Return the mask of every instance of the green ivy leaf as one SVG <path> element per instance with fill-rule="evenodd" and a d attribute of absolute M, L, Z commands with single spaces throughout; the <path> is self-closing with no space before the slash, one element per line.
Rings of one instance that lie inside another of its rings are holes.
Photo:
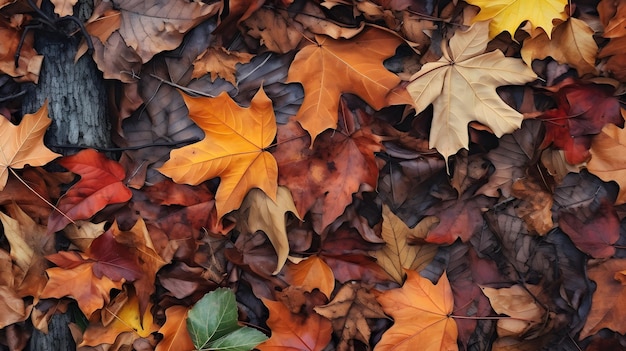
<path fill-rule="evenodd" d="M 246 351 L 250 350 L 268 338 L 259 331 L 255 329 L 247 327 L 241 327 L 238 323 L 238 312 L 236 302 L 235 295 L 230 289 L 220 288 L 206 294 L 203 298 L 199 300 L 189 312 L 187 320 L 187 327 L 195 348 L 200 351 L 211 350 Z"/>

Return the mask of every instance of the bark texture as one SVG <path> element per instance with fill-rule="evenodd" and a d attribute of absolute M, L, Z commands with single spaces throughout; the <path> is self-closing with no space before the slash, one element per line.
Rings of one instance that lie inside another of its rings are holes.
<path fill-rule="evenodd" d="M 105 83 L 93 60 L 87 54 L 75 63 L 74 58 L 80 39 L 80 34 L 75 38 L 66 36 L 60 33 L 50 33 L 42 30 L 35 33 L 35 48 L 44 58 L 39 84 L 29 88 L 24 100 L 23 113 L 34 113 L 48 100 L 49 117 L 54 121 L 46 135 L 46 145 L 55 152 L 66 154 L 74 154 L 77 150 L 57 148 L 51 145 L 76 145 L 102 147 L 111 147 L 110 128 L 106 109 L 107 103 Z M 69 313 L 55 315 L 50 322 L 48 335 L 34 329 L 28 348 L 33 351 L 62 351 L 75 350 L 76 346 L 67 325 L 72 321 Z M 82 22 L 89 17 L 93 8 L 90 0 L 80 0 L 74 11 Z M 50 2 L 46 0 L 42 5 L 43 11 L 54 16 Z"/>

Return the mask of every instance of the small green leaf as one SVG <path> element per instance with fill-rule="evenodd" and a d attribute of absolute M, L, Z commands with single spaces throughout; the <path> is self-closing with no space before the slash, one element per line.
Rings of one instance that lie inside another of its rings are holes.
<path fill-rule="evenodd" d="M 248 327 L 241 327 L 241 328 L 211 343 L 210 350 L 242 351 L 247 351 L 252 349 L 261 343 L 267 340 L 267 336 L 258 330 Z"/>
<path fill-rule="evenodd" d="M 245 351 L 250 350 L 268 338 L 262 333 L 252 328 L 238 326 L 238 312 L 236 302 L 235 295 L 231 290 L 224 288 L 220 288 L 207 294 L 199 300 L 189 312 L 187 320 L 187 327 L 196 350 L 214 350 Z"/>

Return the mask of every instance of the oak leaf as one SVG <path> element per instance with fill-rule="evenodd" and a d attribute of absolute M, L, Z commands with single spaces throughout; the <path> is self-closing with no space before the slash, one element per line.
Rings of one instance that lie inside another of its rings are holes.
<path fill-rule="evenodd" d="M 382 248 L 376 251 L 371 251 L 370 254 L 377 259 L 377 262 L 396 282 L 401 283 L 404 279 L 406 269 L 415 270 L 420 270 L 430 263 L 437 251 L 437 246 L 428 244 L 422 245 L 409 245 L 408 242 L 411 237 L 424 237 L 431 226 L 436 222 L 436 218 L 430 217 L 426 218 L 411 229 L 399 218 L 391 211 L 387 205 L 383 205 L 382 214 L 383 221 L 382 226 L 382 237 L 385 241 L 386 245 Z"/>
<path fill-rule="evenodd" d="M 326 305 L 314 307 L 314 311 L 332 321 L 333 328 L 340 341 L 337 350 L 342 351 L 350 350 L 354 339 L 368 346 L 370 338 L 371 331 L 367 321 L 368 318 L 386 318 L 381 306 L 372 293 L 370 292 L 360 283 L 354 281 L 345 284 L 337 293 L 331 302 Z"/>
<path fill-rule="evenodd" d="M 205 137 L 202 141 L 172 151 L 169 160 L 158 170 L 176 182 L 194 185 L 215 177 L 220 177 L 220 183 L 216 195 L 216 206 L 219 219 L 231 211 L 239 208 L 245 196 L 250 189 L 257 187 L 266 193 L 270 199 L 276 201 L 278 171 L 276 162 L 270 153 L 264 150 L 273 142 L 276 132 L 276 125 L 272 103 L 261 87 L 254 97 L 249 108 L 241 108 L 225 92 L 214 98 L 190 97 L 182 94 L 189 111 L 189 116 L 205 133 Z"/>
<path fill-rule="evenodd" d="M 47 101 L 36 113 L 24 115 L 21 122 L 18 126 L 13 125 L 8 119 L 0 115 L 0 191 L 3 190 L 8 180 L 9 168 L 16 169 L 23 168 L 27 165 L 34 166 L 43 166 L 61 155 L 55 153 L 51 151 L 44 145 L 43 138 L 48 127 L 52 122 L 48 115 Z"/>
<path fill-rule="evenodd" d="M 358 96 L 375 109 L 380 109 L 388 105 L 387 96 L 400 82 L 399 77 L 386 69 L 381 62 L 394 55 L 396 49 L 402 42 L 400 38 L 380 29 L 368 28 L 350 40 L 334 40 L 328 37 L 316 35 L 316 42 L 302 48 L 295 57 L 289 69 L 288 82 L 300 82 L 304 88 L 304 101 L 295 118 L 311 136 L 312 144 L 316 141 L 317 136 L 327 129 L 337 127 L 340 95 L 344 93 L 351 93 Z"/>
<path fill-rule="evenodd" d="M 286 221 L 285 217 L 289 211 L 301 219 L 299 215 L 290 192 L 285 186 L 278 187 L 276 202 L 272 200 L 259 189 L 251 189 L 244 200 L 239 211 L 242 217 L 238 224 L 240 230 L 246 230 L 251 233 L 261 230 L 267 235 L 275 249 L 278 257 L 277 267 L 273 274 L 278 274 L 286 262 L 289 252 L 289 245 L 286 228 Z"/>
<path fill-rule="evenodd" d="M 535 28 L 542 27 L 550 38 L 553 27 L 552 19 L 559 19 L 564 20 L 568 17 L 565 12 L 565 7 L 568 3 L 567 0 L 503 0 L 499 1 L 483 0 L 468 0 L 467 2 L 472 5 L 479 6 L 482 10 L 473 18 L 473 22 L 491 20 L 489 26 L 489 38 L 492 39 L 500 33 L 507 30 L 513 38 L 518 26 L 523 22 L 528 20 L 531 24 L 532 28 L 531 33 Z"/>
<path fill-rule="evenodd" d="M 331 339 L 331 335 L 333 330 L 331 322 L 327 319 L 315 313 L 311 313 L 306 315 L 291 313 L 285 305 L 280 302 L 263 299 L 263 302 L 269 310 L 269 317 L 266 323 L 272 332 L 270 339 L 256 347 L 261 351 L 284 350 L 299 350 L 320 351 L 325 349 Z"/>
<path fill-rule="evenodd" d="M 407 278 L 402 288 L 388 290 L 379 295 L 377 299 L 383 307 L 384 312 L 394 318 L 394 325 L 384 333 L 381 339 L 374 349 L 376 351 L 407 351 L 414 350 L 418 344 L 420 350 L 429 351 L 458 350 L 457 344 L 458 332 L 456 323 L 450 315 L 453 310 L 454 301 L 449 282 L 445 273 L 440 278 L 437 284 L 433 284 L 430 280 L 422 277 L 415 271 L 406 270 Z"/>
<path fill-rule="evenodd" d="M 97 310 L 105 306 L 110 300 L 110 289 L 115 289 L 121 290 L 123 282 L 122 280 L 116 282 L 104 275 L 100 278 L 96 277 L 93 271 L 93 265 L 96 263 L 88 261 L 77 253 L 69 252 L 59 252 L 59 253 L 47 256 L 47 258 L 58 266 L 46 270 L 49 280 L 40 295 L 40 298 L 61 298 L 67 296 L 76 300 L 80 309 L 88 318 Z"/>
<path fill-rule="evenodd" d="M 91 149 L 86 149 L 74 155 L 62 158 L 58 163 L 69 170 L 81 176 L 80 180 L 69 189 L 56 205 L 64 215 L 57 211 L 52 212 L 48 220 L 48 233 L 53 233 L 63 228 L 70 223 L 70 219 L 79 220 L 88 219 L 109 204 L 126 202 L 132 197 L 132 193 L 122 182 L 125 177 L 125 170 L 118 162 L 109 159 L 103 154 Z"/>
<path fill-rule="evenodd" d="M 426 63 L 417 73 L 413 75 L 407 89 L 412 98 L 417 114 L 433 103 L 434 110 L 429 142 L 429 146 L 438 150 L 446 159 L 462 148 L 468 148 L 469 140 L 467 124 L 475 120 L 487 126 L 499 137 L 520 127 L 523 119 L 522 115 L 504 102 L 497 94 L 496 88 L 502 85 L 522 84 L 533 81 L 537 77 L 533 71 L 520 60 L 507 57 L 499 50 L 483 53 L 487 49 L 488 37 L 488 22 L 477 22 L 466 31 L 457 31 L 449 41 L 449 45 L 443 47 L 443 55 L 438 61 Z"/>
<path fill-rule="evenodd" d="M 615 204 L 621 204 L 626 203 L 626 130 L 618 127 L 612 124 L 607 124 L 598 135 L 593 137 L 590 150 L 591 158 L 587 165 L 589 171 L 604 181 L 614 181 L 618 183 L 620 190 Z"/>
<path fill-rule="evenodd" d="M 575 68 L 580 76 L 590 73 L 596 73 L 595 63 L 598 47 L 593 37 L 594 31 L 584 21 L 570 16 L 565 22 L 562 22 L 554 29 L 551 40 L 543 30 L 536 30 L 533 36 L 525 40 L 521 51 L 521 55 L 524 61 L 530 66 L 534 59 L 544 59 L 549 56 L 561 64 L 567 64 Z M 565 45 L 562 43 L 569 43 Z"/>

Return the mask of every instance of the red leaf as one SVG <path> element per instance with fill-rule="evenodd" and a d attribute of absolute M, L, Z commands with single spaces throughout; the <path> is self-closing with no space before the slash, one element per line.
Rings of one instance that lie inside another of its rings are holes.
<path fill-rule="evenodd" d="M 565 212 L 560 214 L 559 223 L 560 228 L 565 232 L 579 249 L 595 258 L 609 258 L 615 254 L 615 247 L 612 245 L 619 239 L 620 233 L 620 222 L 617 213 L 612 204 L 604 200 L 593 217 L 587 220 L 583 221 L 575 214 Z"/>
<path fill-rule="evenodd" d="M 75 220 L 88 219 L 109 204 L 127 202 L 132 196 L 132 192 L 121 182 L 125 177 L 125 170 L 115 161 L 108 159 L 102 154 L 90 149 L 86 149 L 74 155 L 66 157 L 57 162 L 71 171 L 80 175 L 81 179 L 66 192 L 65 196 L 60 199 L 57 207 L 69 217 Z M 70 221 L 55 210 L 49 216 L 48 235 L 64 228 Z"/>
<path fill-rule="evenodd" d="M 93 266 L 93 272 L 96 277 L 101 278 L 105 275 L 114 281 L 118 281 L 123 278 L 129 281 L 134 281 L 143 275 L 138 263 L 137 257 L 130 248 L 119 243 L 115 239 L 111 230 L 108 230 L 93 241 L 85 254 L 97 262 Z"/>

